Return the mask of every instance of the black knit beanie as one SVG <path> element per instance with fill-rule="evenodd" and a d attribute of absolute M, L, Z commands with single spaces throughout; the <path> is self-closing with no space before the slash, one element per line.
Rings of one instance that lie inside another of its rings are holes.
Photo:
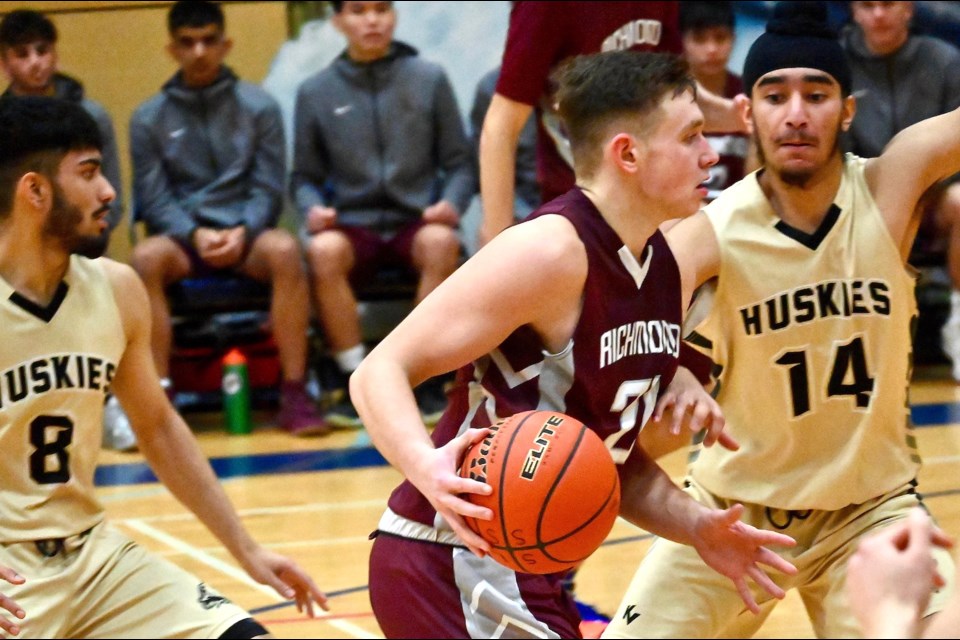
<path fill-rule="evenodd" d="M 755 84 L 763 75 L 779 69 L 803 67 L 821 70 L 832 76 L 840 85 L 844 96 L 849 95 L 851 88 L 851 73 L 842 48 L 834 31 L 828 26 L 826 3 L 817 1 L 779 1 L 775 6 L 764 33 L 755 40 L 746 57 L 742 77 L 746 93 L 750 94 Z"/>

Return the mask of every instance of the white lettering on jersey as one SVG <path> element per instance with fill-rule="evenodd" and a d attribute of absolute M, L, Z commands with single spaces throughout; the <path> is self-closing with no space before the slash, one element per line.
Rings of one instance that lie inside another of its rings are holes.
<path fill-rule="evenodd" d="M 659 44 L 662 33 L 662 23 L 657 20 L 638 19 L 626 23 L 615 31 L 604 40 L 601 48 L 602 52 L 629 49 L 641 45 L 648 45 L 655 46 Z"/>

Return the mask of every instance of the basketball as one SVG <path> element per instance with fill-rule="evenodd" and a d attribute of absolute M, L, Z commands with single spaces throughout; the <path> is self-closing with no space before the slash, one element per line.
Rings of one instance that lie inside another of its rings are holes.
<path fill-rule="evenodd" d="M 464 494 L 467 500 L 493 510 L 494 518 L 488 521 L 465 517 L 466 524 L 492 546 L 491 556 L 500 563 L 518 572 L 541 574 L 563 571 L 578 565 L 598 548 L 610 532 L 618 513 L 620 501 L 620 484 L 615 464 L 608 450 L 598 436 L 581 422 L 560 412 L 536 410 L 516 414 L 491 426 L 492 433 L 468 449 L 460 468 L 460 475 L 487 483 L 494 489 L 490 495 Z"/>

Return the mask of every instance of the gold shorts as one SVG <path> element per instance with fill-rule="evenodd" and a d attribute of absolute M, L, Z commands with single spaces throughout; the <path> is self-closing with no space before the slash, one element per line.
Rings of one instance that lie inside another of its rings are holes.
<path fill-rule="evenodd" d="M 107 637 L 148 638 L 217 638 L 237 622 L 250 617 L 249 613 L 220 595 L 197 578 L 168 561 L 150 553 L 122 533 L 101 522 L 86 532 L 64 539 L 0 544 L 0 564 L 12 568 L 27 580 L 21 586 L 0 582 L 0 590 L 17 601 L 27 614 L 20 622 L 21 638 Z"/>
<path fill-rule="evenodd" d="M 641 563 L 616 613 L 603 634 L 604 638 L 746 638 L 755 634 L 779 601 L 755 585 L 751 585 L 754 596 L 761 608 L 761 614 L 755 615 L 746 608 L 731 581 L 707 566 L 692 547 L 657 538 Z M 798 574 L 790 577 L 771 570 L 767 574 L 784 590 L 797 589 L 818 638 L 860 638 L 859 625 L 850 609 L 845 588 L 847 559 L 855 552 L 862 537 L 907 516 L 921 501 L 908 485 L 860 505 L 853 505 L 834 511 L 787 511 L 746 503 L 742 521 L 760 529 L 775 530 L 793 537 L 798 543 L 793 548 L 769 547 L 798 567 Z M 949 551 L 937 548 L 934 552 L 940 573 L 949 584 L 933 593 L 927 614 L 942 610 L 954 585 L 954 562 Z M 703 504 L 720 509 L 728 508 L 733 502 L 716 497 L 688 478 L 687 492 Z"/>

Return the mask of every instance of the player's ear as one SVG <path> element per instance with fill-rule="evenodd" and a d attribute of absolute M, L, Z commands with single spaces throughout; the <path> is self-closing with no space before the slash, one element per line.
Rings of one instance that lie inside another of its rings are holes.
<path fill-rule="evenodd" d="M 843 131 L 848 131 L 850 127 L 856 111 L 856 98 L 852 95 L 843 98 L 843 103 L 841 118 L 841 127 Z"/>
<path fill-rule="evenodd" d="M 747 132 L 751 135 L 753 134 L 752 105 L 751 99 L 745 94 L 741 93 L 733 98 L 734 104 L 745 126 Z"/>
<path fill-rule="evenodd" d="M 638 147 L 638 142 L 635 137 L 627 133 L 618 133 L 612 138 L 608 144 L 608 149 L 612 157 L 615 164 L 622 170 L 630 172 L 635 172 L 640 169 L 641 159 Z"/>
<path fill-rule="evenodd" d="M 48 179 L 38 172 L 28 172 L 23 175 L 18 182 L 16 192 L 17 199 L 27 204 L 32 208 L 40 210 L 46 208 L 51 192 L 51 186 Z"/>

